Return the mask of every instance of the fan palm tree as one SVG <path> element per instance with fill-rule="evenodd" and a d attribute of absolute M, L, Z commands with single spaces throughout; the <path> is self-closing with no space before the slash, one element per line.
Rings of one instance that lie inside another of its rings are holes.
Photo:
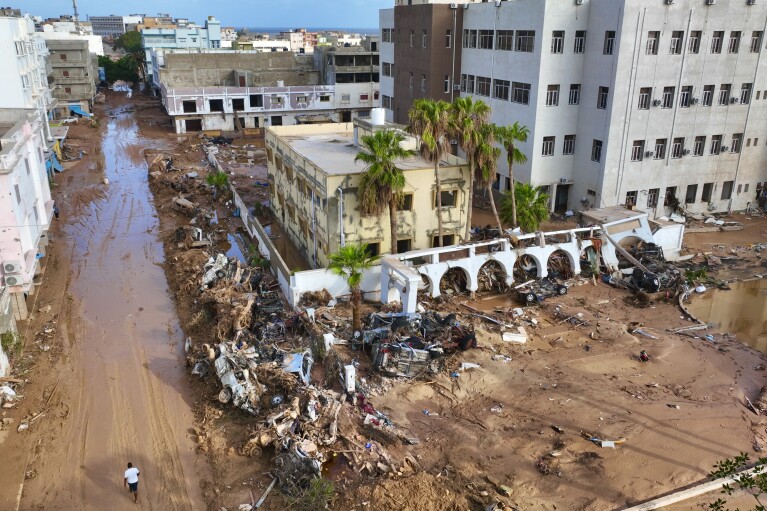
<path fill-rule="evenodd" d="M 540 187 L 536 187 L 530 184 L 519 182 L 515 184 L 514 193 L 510 192 L 506 192 L 501 205 L 501 215 L 505 221 L 509 222 L 515 212 L 517 214 L 520 228 L 526 232 L 534 232 L 538 230 L 540 223 L 549 218 L 549 197 Z"/>
<path fill-rule="evenodd" d="M 358 198 L 360 205 L 361 214 L 380 216 L 387 204 L 389 209 L 391 240 L 391 254 L 397 254 L 397 206 L 401 205 L 402 193 L 406 180 L 403 171 L 395 165 L 395 160 L 406 158 L 413 155 L 413 151 L 403 148 L 399 145 L 405 138 L 402 134 L 392 130 L 382 130 L 362 137 L 361 142 L 364 149 L 355 156 L 355 161 L 362 161 L 367 167 L 360 181 Z"/>
<path fill-rule="evenodd" d="M 452 102 L 451 109 L 452 118 L 451 127 L 461 148 L 467 156 L 469 167 L 469 190 L 468 215 L 464 239 L 469 241 L 471 234 L 471 217 L 475 180 L 475 152 L 478 145 L 482 142 L 479 136 L 479 127 L 487 122 L 490 112 L 489 106 L 481 100 L 474 101 L 471 97 L 459 97 Z"/>
<path fill-rule="evenodd" d="M 361 323 L 360 310 L 362 298 L 362 293 L 360 289 L 360 284 L 362 277 L 364 271 L 372 266 L 379 257 L 370 255 L 367 250 L 367 244 L 347 244 L 329 256 L 330 262 L 329 267 L 331 271 L 345 278 L 351 290 L 352 306 L 352 322 L 353 330 L 357 331 L 361 330 Z"/>
<path fill-rule="evenodd" d="M 475 150 L 475 155 L 474 159 L 477 166 L 477 179 L 481 186 L 484 187 L 489 198 L 492 211 L 499 231 L 499 235 L 503 233 L 502 225 L 494 199 L 492 185 L 496 178 L 497 166 L 497 162 L 501 152 L 500 148 L 496 146 L 494 136 L 496 132 L 497 128 L 494 124 L 489 124 L 485 123 L 480 125 L 477 130 L 478 138 L 480 141 Z"/>
<path fill-rule="evenodd" d="M 420 98 L 415 101 L 408 114 L 410 123 L 408 127 L 409 132 L 420 139 L 420 150 L 424 158 L 434 163 L 438 227 L 438 240 L 435 246 L 442 246 L 443 232 L 441 189 L 439 166 L 442 155 L 448 151 L 449 146 L 448 135 L 451 131 L 450 104 L 441 100 L 437 101 L 426 98 Z"/>
<path fill-rule="evenodd" d="M 227 188 L 229 184 L 228 176 L 225 172 L 221 171 L 217 171 L 206 175 L 206 183 L 214 188 L 214 199 L 217 198 L 218 192 L 223 190 Z"/>
<path fill-rule="evenodd" d="M 527 160 L 527 156 L 518 149 L 517 143 L 526 141 L 530 130 L 526 127 L 516 122 L 510 126 L 499 127 L 496 134 L 498 140 L 507 152 L 507 160 L 509 172 L 510 186 L 512 190 L 515 190 L 515 181 L 513 171 L 513 164 L 524 164 Z M 517 211 L 515 194 L 511 194 L 511 213 L 510 222 L 513 227 L 517 227 Z"/>

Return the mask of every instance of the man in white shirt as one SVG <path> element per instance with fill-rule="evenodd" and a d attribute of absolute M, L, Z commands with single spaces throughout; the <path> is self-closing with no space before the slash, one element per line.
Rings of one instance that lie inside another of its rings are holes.
<path fill-rule="evenodd" d="M 137 502 L 138 477 L 140 473 L 138 469 L 133 467 L 132 463 L 130 462 L 127 464 L 128 468 L 124 474 L 124 487 L 128 487 L 130 491 L 134 494 L 134 502 Z"/>

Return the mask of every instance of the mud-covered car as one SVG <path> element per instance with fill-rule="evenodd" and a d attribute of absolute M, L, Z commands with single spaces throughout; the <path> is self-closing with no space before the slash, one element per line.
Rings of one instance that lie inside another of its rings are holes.
<path fill-rule="evenodd" d="M 515 290 L 516 299 L 523 304 L 531 304 L 541 302 L 547 298 L 554 296 L 559 296 L 567 294 L 568 290 L 567 286 L 560 282 L 545 278 L 531 283 Z"/>
<path fill-rule="evenodd" d="M 221 403 L 230 403 L 255 416 L 259 412 L 258 404 L 262 389 L 255 377 L 247 367 L 243 367 L 237 357 L 233 356 L 226 345 L 222 344 L 219 348 L 221 354 L 214 362 L 216 373 L 223 385 L 218 397 Z"/>

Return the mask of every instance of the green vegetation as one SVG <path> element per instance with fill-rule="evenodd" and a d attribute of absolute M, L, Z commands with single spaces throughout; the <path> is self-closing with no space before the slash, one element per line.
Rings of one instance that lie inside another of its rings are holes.
<path fill-rule="evenodd" d="M 480 142 L 475 149 L 475 160 L 478 170 L 477 180 L 485 188 L 496 223 L 500 235 L 504 232 L 495 202 L 492 186 L 496 179 L 497 163 L 501 150 L 495 144 L 495 134 L 497 129 L 495 125 L 491 124 L 482 124 L 478 130 Z"/>
<path fill-rule="evenodd" d="M 0 344 L 4 352 L 9 355 L 18 353 L 22 346 L 21 337 L 14 332 L 8 331 L 0 335 Z"/>
<path fill-rule="evenodd" d="M 135 63 L 131 57 L 125 56 L 117 61 L 113 61 L 107 56 L 99 56 L 98 61 L 99 67 L 104 67 L 107 81 L 112 82 L 119 80 L 122 80 L 130 82 L 137 82 L 139 78 L 138 72 L 135 67 Z"/>
<path fill-rule="evenodd" d="M 542 191 L 540 187 L 535 187 L 529 184 L 517 182 L 515 183 L 514 194 L 510 191 L 505 193 L 501 205 L 501 216 L 504 221 L 513 225 L 514 214 L 516 214 L 518 225 L 524 232 L 533 232 L 537 231 L 540 223 L 548 219 L 549 215 L 549 196 Z"/>
<path fill-rule="evenodd" d="M 142 41 L 142 37 L 140 33 L 135 31 L 130 31 L 120 36 L 113 44 L 113 50 L 122 50 L 127 54 L 119 60 L 126 60 L 125 64 L 131 68 L 139 78 L 143 79 L 145 75 L 145 52 Z"/>
<path fill-rule="evenodd" d="M 529 129 L 515 121 L 514 125 L 497 128 L 496 135 L 499 141 L 503 146 L 507 153 L 507 162 L 509 170 L 509 177 L 512 190 L 516 190 L 516 186 L 513 171 L 513 163 L 522 164 L 527 161 L 527 156 L 518 149 L 517 144 L 526 141 L 529 134 Z M 509 220 L 513 228 L 517 226 L 517 207 L 515 194 L 511 194 L 511 214 Z"/>
<path fill-rule="evenodd" d="M 369 255 L 367 244 L 347 244 L 334 253 L 330 255 L 330 260 L 329 269 L 335 273 L 345 278 L 351 290 L 351 298 L 353 314 L 352 325 L 355 331 L 361 330 L 361 316 L 360 312 L 362 297 L 360 286 L 362 275 L 365 270 L 371 267 L 378 257 Z"/>
<path fill-rule="evenodd" d="M 391 240 L 391 254 L 397 254 L 397 220 L 396 215 L 397 207 L 401 204 L 403 196 L 402 191 L 406 183 L 405 177 L 402 170 L 393 162 L 413 155 L 413 151 L 403 149 L 400 145 L 404 139 L 403 135 L 392 130 L 377 131 L 371 136 L 362 136 L 362 150 L 355 157 L 355 161 L 361 161 L 367 165 L 366 171 L 361 178 L 358 195 L 362 214 L 380 216 L 387 205 L 389 209 Z"/>
<path fill-rule="evenodd" d="M 290 509 L 295 509 L 299 511 L 311 511 L 327 509 L 335 494 L 335 490 L 333 482 L 322 478 L 316 478 L 311 480 L 308 487 L 298 496 L 289 498 L 289 503 Z"/>
<path fill-rule="evenodd" d="M 210 173 L 206 176 L 206 183 L 214 188 L 214 200 L 220 191 L 227 189 L 229 183 L 228 176 L 225 172 L 219 171 L 214 172 Z"/>
<path fill-rule="evenodd" d="M 736 491 L 741 491 L 752 496 L 756 504 L 750 511 L 766 511 L 767 507 L 762 502 L 767 491 L 767 458 L 761 458 L 753 465 L 755 470 L 749 473 L 735 474 L 749 466 L 750 457 L 745 452 L 733 458 L 720 461 L 715 464 L 714 469 L 709 475 L 712 479 L 727 477 L 734 477 L 734 484 L 724 484 L 720 493 L 730 496 Z M 720 498 L 708 505 L 710 510 L 717 511 L 723 511 L 727 510 L 725 499 Z"/>

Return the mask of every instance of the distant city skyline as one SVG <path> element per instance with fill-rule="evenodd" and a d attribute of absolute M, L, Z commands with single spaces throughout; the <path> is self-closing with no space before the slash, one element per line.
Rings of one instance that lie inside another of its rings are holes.
<path fill-rule="evenodd" d="M 167 13 L 176 18 L 187 18 L 202 25 L 210 14 L 220 20 L 223 26 L 268 28 L 277 27 L 310 28 L 314 27 L 337 28 L 374 28 L 378 26 L 378 9 L 394 6 L 393 0 L 336 0 L 326 3 L 309 0 L 251 0 L 252 7 L 244 9 L 243 3 L 230 0 L 218 0 L 210 3 L 199 0 L 166 0 L 162 2 L 152 2 L 145 0 L 124 0 L 118 3 L 89 0 L 78 0 L 79 19 L 85 20 L 90 16 L 141 14 L 156 15 L 161 12 Z M 73 14 L 72 0 L 24 0 L 9 5 L 32 15 L 47 18 Z"/>

